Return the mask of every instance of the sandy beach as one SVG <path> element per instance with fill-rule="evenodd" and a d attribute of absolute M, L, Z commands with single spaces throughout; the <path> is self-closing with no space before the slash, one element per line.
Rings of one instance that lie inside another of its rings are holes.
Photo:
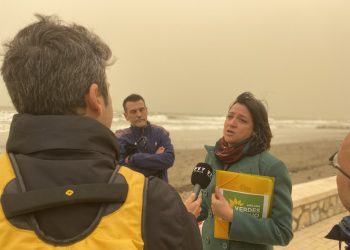
<path fill-rule="evenodd" d="M 289 143 L 273 145 L 270 151 L 287 165 L 293 184 L 295 184 L 335 175 L 335 171 L 328 163 L 328 157 L 337 150 L 342 140 L 318 140 L 307 142 Z M 193 167 L 199 162 L 203 162 L 205 158 L 205 150 L 204 149 L 180 149 L 176 150 L 176 158 L 174 166 L 169 169 L 169 182 L 180 192 L 190 191 L 192 187 L 190 180 Z"/>

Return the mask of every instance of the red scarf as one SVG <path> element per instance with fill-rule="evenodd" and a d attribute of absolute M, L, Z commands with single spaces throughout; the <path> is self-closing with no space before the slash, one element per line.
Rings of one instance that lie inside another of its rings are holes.
<path fill-rule="evenodd" d="M 238 144 L 234 146 L 229 145 L 224 139 L 223 137 L 216 142 L 215 149 L 214 153 L 217 159 L 218 159 L 224 163 L 224 170 L 226 170 L 228 166 L 236 162 L 237 162 L 245 156 L 245 151 L 247 150 L 243 150 L 249 141 L 249 139 L 245 140 Z"/>

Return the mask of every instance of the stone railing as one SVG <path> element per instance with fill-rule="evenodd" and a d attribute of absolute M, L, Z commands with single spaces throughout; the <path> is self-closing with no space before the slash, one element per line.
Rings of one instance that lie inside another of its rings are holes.
<path fill-rule="evenodd" d="M 335 176 L 330 177 L 309 182 L 293 185 L 292 197 L 293 201 L 293 231 L 296 231 L 313 224 L 317 222 L 345 211 L 345 209 L 342 205 L 337 193 L 337 188 L 336 183 Z"/>

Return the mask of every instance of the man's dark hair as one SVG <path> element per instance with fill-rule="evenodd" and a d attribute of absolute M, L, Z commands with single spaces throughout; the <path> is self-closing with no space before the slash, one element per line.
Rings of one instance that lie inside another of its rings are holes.
<path fill-rule="evenodd" d="M 124 112 L 127 112 L 126 105 L 127 102 L 136 102 L 140 100 L 142 100 L 144 102 L 145 106 L 146 106 L 145 102 L 142 96 L 138 94 L 132 94 L 128 96 L 124 99 L 123 104 Z"/>
<path fill-rule="evenodd" d="M 231 108 L 234 104 L 238 103 L 246 106 L 250 113 L 252 117 L 253 121 L 253 127 L 254 133 L 253 135 L 257 145 L 261 150 L 268 150 L 270 147 L 270 143 L 272 138 L 272 134 L 269 123 L 268 118 L 268 114 L 266 109 L 264 105 L 260 100 L 256 99 L 252 93 L 248 92 L 244 92 L 238 96 L 234 102 L 230 107 Z"/>
<path fill-rule="evenodd" d="M 46 16 L 36 15 L 38 21 L 31 24 L 19 31 L 12 41 L 4 45 L 6 51 L 1 69 L 1 73 L 6 84 L 9 94 L 16 109 L 20 113 L 28 113 L 38 115 L 51 114 L 55 115 L 68 114 L 77 114 L 77 109 L 86 107 L 85 100 L 85 95 L 89 90 L 92 83 L 96 83 L 100 93 L 108 105 L 108 88 L 105 70 L 112 55 L 110 48 L 97 36 L 82 26 L 74 24 L 69 25 L 65 24 L 55 16 Z"/>

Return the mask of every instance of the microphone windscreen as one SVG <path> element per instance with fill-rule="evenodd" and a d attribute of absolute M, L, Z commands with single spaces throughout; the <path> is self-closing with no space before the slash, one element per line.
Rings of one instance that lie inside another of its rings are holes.
<path fill-rule="evenodd" d="M 209 164 L 205 163 L 198 163 L 193 170 L 191 177 L 191 181 L 192 185 L 194 185 L 199 184 L 202 189 L 206 188 L 209 184 L 211 180 L 213 173 L 212 167 Z"/>

